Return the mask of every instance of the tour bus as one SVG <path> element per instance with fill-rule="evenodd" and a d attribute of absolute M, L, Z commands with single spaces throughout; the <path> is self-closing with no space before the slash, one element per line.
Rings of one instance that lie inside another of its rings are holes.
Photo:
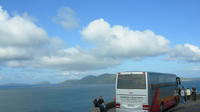
<path fill-rule="evenodd" d="M 120 72 L 117 74 L 116 83 L 116 97 L 115 101 L 116 105 L 116 112 L 162 112 L 166 109 L 172 106 L 177 104 L 179 101 L 179 96 L 177 90 L 181 83 L 179 77 L 178 77 L 174 74 L 161 73 L 149 72 Z"/>

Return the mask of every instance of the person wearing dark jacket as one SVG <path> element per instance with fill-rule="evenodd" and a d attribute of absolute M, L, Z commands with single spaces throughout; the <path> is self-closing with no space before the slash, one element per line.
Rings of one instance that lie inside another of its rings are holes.
<path fill-rule="evenodd" d="M 196 95 L 197 91 L 196 88 L 193 87 L 192 90 L 192 100 L 195 101 L 196 101 Z"/>
<path fill-rule="evenodd" d="M 99 107 L 98 101 L 96 97 L 93 101 L 94 107 Z"/>
<path fill-rule="evenodd" d="M 98 100 L 98 102 L 100 109 L 101 112 L 106 112 L 106 107 L 104 103 L 104 100 L 102 96 L 100 96 Z"/>

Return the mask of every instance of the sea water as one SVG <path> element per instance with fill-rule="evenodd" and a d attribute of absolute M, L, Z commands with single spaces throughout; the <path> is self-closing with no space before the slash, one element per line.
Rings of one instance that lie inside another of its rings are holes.
<path fill-rule="evenodd" d="M 107 101 L 112 101 L 114 97 L 114 84 L 106 84 L 104 85 L 64 85 L 66 86 L 60 85 L 54 86 L 38 87 L 40 86 L 35 87 L 31 86 L 31 87 L 20 87 L 15 88 L 9 87 L 10 88 L 3 87 L 5 88 L 0 88 L 0 112 L 90 112 L 93 106 L 92 102 L 94 98 L 101 96 L 103 96 L 106 102 Z"/>
<path fill-rule="evenodd" d="M 93 106 L 92 102 L 94 98 L 101 96 L 103 96 L 105 100 L 105 102 L 113 101 L 115 94 L 115 85 L 113 84 L 106 84 L 102 85 L 66 85 L 36 86 L 32 86 L 10 87 L 1 87 L 0 90 L 0 112 L 90 112 Z M 187 81 L 189 82 L 184 82 L 182 83 L 185 88 L 187 88 L 196 87 L 198 91 L 199 89 L 200 91 L 200 81 Z"/>

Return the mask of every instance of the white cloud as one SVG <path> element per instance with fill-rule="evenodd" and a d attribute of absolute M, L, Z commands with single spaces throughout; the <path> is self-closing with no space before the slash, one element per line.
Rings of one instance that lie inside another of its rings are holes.
<path fill-rule="evenodd" d="M 166 58 L 169 60 L 181 60 L 189 62 L 200 62 L 200 48 L 196 46 L 189 44 L 185 44 L 183 45 L 179 45 L 175 46 L 175 48 L 171 50 L 169 56 Z"/>
<path fill-rule="evenodd" d="M 76 70 L 81 71 L 99 69 L 106 68 L 120 63 L 113 59 L 105 58 L 101 58 L 95 55 L 90 51 L 83 50 L 80 48 L 63 48 L 64 44 L 62 40 L 58 38 L 49 38 L 45 30 L 38 26 L 33 22 L 29 18 L 27 19 L 28 14 L 26 12 L 26 17 L 18 15 L 10 16 L 7 12 L 0 8 L 0 59 L 1 65 L 5 66 L 14 67 L 20 67 L 25 66 L 34 67 L 47 68 L 63 70 Z M 71 9 L 64 8 L 62 14 L 67 10 L 68 12 L 73 13 Z"/>
<path fill-rule="evenodd" d="M 37 46 L 42 44 L 45 43 L 48 39 L 46 32 L 41 28 L 37 26 L 31 21 L 22 17 L 23 16 L 16 15 L 11 17 L 9 14 L 0 7 L 0 42 L 0 46 Z"/>
<path fill-rule="evenodd" d="M 37 26 L 31 21 L 26 19 L 19 15 L 10 16 L 9 14 L 0 7 L 0 61 L 3 60 L 15 60 L 15 59 L 19 60 L 24 59 L 29 59 L 33 57 L 31 56 L 33 53 L 38 51 L 37 48 L 40 48 L 46 44 L 48 44 L 49 39 L 46 32 L 41 28 Z"/>
<path fill-rule="evenodd" d="M 55 18 L 53 18 L 53 21 L 58 24 L 65 28 L 66 29 L 73 29 L 78 27 L 79 26 L 77 16 L 76 18 L 76 14 L 75 11 L 68 7 L 63 7 L 59 9 L 57 14 Z"/>
<path fill-rule="evenodd" d="M 88 50 L 78 47 L 66 48 L 64 42 L 59 38 L 50 38 L 45 30 L 34 23 L 30 18 L 27 13 L 23 16 L 17 15 L 11 16 L 4 10 L 0 6 L 0 66 L 19 67 L 25 66 L 29 67 L 48 68 L 55 69 L 63 71 L 87 71 L 100 69 L 104 69 L 110 67 L 115 66 L 121 63 L 125 59 L 135 59 L 142 58 L 148 56 L 154 56 L 167 53 L 169 49 L 168 47 L 169 41 L 165 37 L 158 35 L 153 32 L 149 30 L 141 31 L 133 30 L 126 27 L 120 25 L 116 25 L 112 26 L 107 22 L 102 19 L 98 19 L 93 21 L 81 31 L 83 38 L 95 46 Z M 182 45 L 176 46 L 174 50 L 171 50 L 170 55 L 170 59 L 178 59 L 190 61 L 200 61 L 200 51 L 198 47 L 188 44 Z M 70 15 L 75 15 L 74 11 L 68 8 L 61 9 L 61 10 L 59 15 L 63 15 L 65 12 L 69 13 L 65 19 L 69 16 L 73 19 L 75 17 Z M 67 20 L 66 24 L 71 21 L 73 23 L 71 20 Z"/>
<path fill-rule="evenodd" d="M 29 59 L 29 61 L 17 60 L 8 60 L 10 61 L 6 61 L 5 64 L 6 66 L 13 67 L 22 67 L 27 66 L 30 65 L 28 66 L 34 65 L 29 63 L 30 64 L 26 63 L 30 61 Z"/>
<path fill-rule="evenodd" d="M 83 77 L 88 75 L 89 74 L 93 74 L 95 73 L 87 72 L 73 71 L 64 71 L 58 76 L 60 76 L 66 80 L 66 78 L 69 79 L 79 79 Z"/>
<path fill-rule="evenodd" d="M 15 47 L 11 47 L 1 48 L 0 46 L 0 61 L 3 60 L 17 59 L 21 60 L 19 59 L 29 59 L 30 58 L 30 54 L 27 53 L 24 49 L 19 49 Z M 18 51 L 20 50 L 20 52 Z"/>
<path fill-rule="evenodd" d="M 67 48 L 69 49 L 64 49 L 57 52 L 56 55 L 50 56 L 45 56 L 41 58 L 40 58 L 39 62 L 40 62 L 39 66 L 45 66 L 49 68 L 59 69 L 64 70 L 74 70 L 81 71 L 90 70 L 101 69 L 105 68 L 119 64 L 120 63 L 116 60 L 108 58 L 106 58 L 98 57 L 94 55 L 93 56 L 91 52 L 84 51 L 77 48 Z"/>
<path fill-rule="evenodd" d="M 10 67 L 24 66 L 28 64 L 30 66 L 34 65 L 35 58 L 38 58 L 42 56 L 51 54 L 51 52 L 53 52 L 59 48 L 60 47 L 56 47 L 64 42 L 58 38 L 49 38 L 45 30 L 38 26 L 33 22 L 31 21 L 30 16 L 26 13 L 21 16 L 16 14 L 12 16 L 11 16 L 4 10 L 0 6 L 0 59 L 1 65 L 12 66 Z"/>
<path fill-rule="evenodd" d="M 93 21 L 86 27 L 81 31 L 83 38 L 94 45 L 95 47 L 87 51 L 80 48 L 68 48 L 57 51 L 54 55 L 50 56 L 45 56 L 41 58 L 39 62 L 41 62 L 38 66 L 45 66 L 51 68 L 59 69 L 64 70 L 71 70 L 75 71 L 76 70 L 80 71 L 91 70 L 102 69 L 110 67 L 117 65 L 121 63 L 122 59 L 136 59 L 141 58 L 146 56 L 150 56 L 159 55 L 168 52 L 168 45 L 169 41 L 162 36 L 157 35 L 153 32 L 149 30 L 143 31 L 144 32 L 139 31 L 131 30 L 129 28 L 118 25 L 112 26 L 108 23 L 102 19 L 98 19 Z"/>
<path fill-rule="evenodd" d="M 149 30 L 142 31 L 132 30 L 127 27 L 122 26 L 120 25 L 116 25 L 112 26 L 107 22 L 102 19 L 98 19 L 93 21 L 86 27 L 81 32 L 84 39 L 96 45 L 96 48 L 94 48 L 94 51 L 99 55 L 110 57 L 119 58 L 139 58 L 147 56 L 153 56 L 162 54 L 167 52 L 168 50 L 168 46 L 169 42 L 165 37 L 158 35 L 153 32 Z"/>
<path fill-rule="evenodd" d="M 1 42 L 0 49 L 0 60 L 7 66 L 14 67 L 29 66 L 36 67 L 40 67 L 63 70 L 81 71 L 101 69 L 107 68 L 113 66 L 118 65 L 121 61 L 120 59 L 138 58 L 148 56 L 158 55 L 166 52 L 168 48 L 168 40 L 161 36 L 155 34 L 151 31 L 148 30 L 143 32 L 131 30 L 125 27 L 121 26 L 114 26 L 112 27 L 106 22 L 102 19 L 96 20 L 90 23 L 82 32 L 83 38 L 96 45 L 92 50 L 86 50 L 79 48 L 67 48 L 61 49 L 58 47 L 63 41 L 58 38 L 49 38 L 45 30 L 38 26 L 29 19 L 23 18 L 23 16 L 16 15 L 12 17 L 5 11 L 1 10 L 1 15 L 0 24 L 6 23 L 0 27 L 0 44 Z M 70 9 L 65 8 L 61 10 L 68 10 L 70 13 Z"/>

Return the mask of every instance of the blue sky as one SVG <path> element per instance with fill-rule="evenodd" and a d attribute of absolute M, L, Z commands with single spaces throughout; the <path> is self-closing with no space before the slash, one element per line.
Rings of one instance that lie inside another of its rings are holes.
<path fill-rule="evenodd" d="M 3 0 L 0 3 L 1 7 L 0 16 L 0 84 L 7 83 L 33 83 L 42 81 L 59 82 L 68 79 L 80 78 L 87 75 L 98 75 L 105 72 L 112 73 L 123 71 L 153 71 L 174 73 L 186 77 L 200 77 L 200 18 L 200 2 L 197 0 L 170 0 L 166 1 L 154 0 L 120 0 L 116 1 L 112 0 L 86 0 L 82 1 L 74 0 L 61 0 L 57 1 L 53 0 L 36 0 L 32 1 L 22 0 L 11 1 Z"/>

